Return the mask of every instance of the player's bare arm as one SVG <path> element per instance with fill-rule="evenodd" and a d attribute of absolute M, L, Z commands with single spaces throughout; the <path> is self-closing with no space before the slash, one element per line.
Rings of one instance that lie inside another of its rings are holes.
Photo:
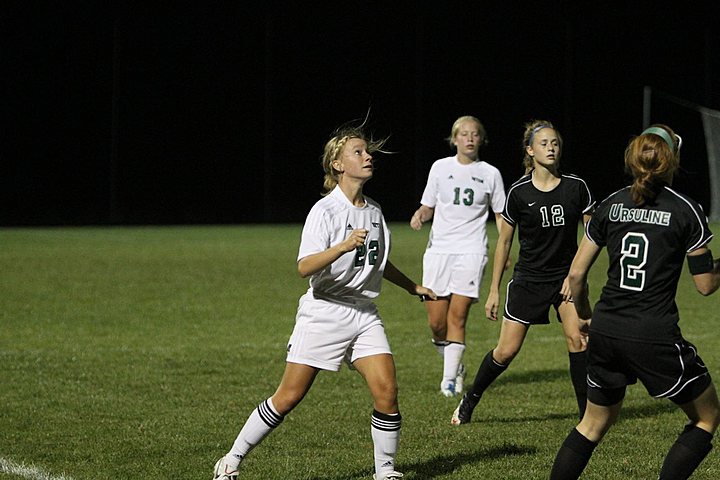
<path fill-rule="evenodd" d="M 575 308 L 578 314 L 580 320 L 590 320 L 592 315 L 592 310 L 589 299 L 587 284 L 587 275 L 590 268 L 595 261 L 601 249 L 584 235 L 571 266 L 567 279 L 568 280 Z"/>
<path fill-rule="evenodd" d="M 568 302 L 573 301 L 573 297 L 572 290 L 570 287 L 569 277 L 567 277 L 563 282 L 560 293 L 563 298 L 563 301 Z M 587 214 L 583 214 L 583 225 L 586 225 L 590 221 L 591 215 Z"/>
<path fill-rule="evenodd" d="M 346 239 L 322 252 L 306 256 L 298 261 L 298 273 L 303 278 L 310 276 L 322 270 L 331 264 L 341 256 L 356 249 L 360 245 L 364 244 L 368 231 L 367 229 L 355 229 L 350 233 Z"/>
<path fill-rule="evenodd" d="M 433 300 L 437 299 L 436 294 L 431 290 L 414 282 L 409 278 L 388 260 L 382 277 L 402 288 L 412 295 L 416 295 L 422 298 L 427 297 Z"/>
<path fill-rule="evenodd" d="M 433 217 L 434 213 L 434 208 L 429 207 L 422 204 L 418 209 L 413 215 L 410 221 L 410 225 L 414 230 L 419 231 L 424 223 L 428 221 Z"/>
<path fill-rule="evenodd" d="M 509 258 L 514 232 L 514 226 L 508 223 L 504 218 L 500 217 L 498 225 L 498 238 L 495 251 L 493 265 L 493 273 L 488 296 L 485 307 L 486 317 L 493 321 L 497 321 L 497 314 L 499 306 L 499 290 L 503 275 Z"/>
<path fill-rule="evenodd" d="M 720 259 L 713 260 L 711 251 L 707 247 L 703 247 L 688 253 L 688 264 L 697 290 L 704 296 L 709 295 L 717 291 L 720 286 Z"/>
<path fill-rule="evenodd" d="M 501 227 L 503 221 L 502 217 L 503 216 L 499 213 L 495 213 L 495 221 L 498 232 Z M 510 255 L 508 253 L 508 256 L 503 269 L 508 270 L 512 265 L 512 259 Z"/>

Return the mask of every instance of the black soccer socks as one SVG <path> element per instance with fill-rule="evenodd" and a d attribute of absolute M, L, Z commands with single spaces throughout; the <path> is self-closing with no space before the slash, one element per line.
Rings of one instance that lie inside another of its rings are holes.
<path fill-rule="evenodd" d="M 493 350 L 490 350 L 484 358 L 479 368 L 475 378 L 473 384 L 467 392 L 472 395 L 472 399 L 476 401 L 480 399 L 485 390 L 490 386 L 495 379 L 507 369 L 507 365 L 502 365 L 496 362 L 493 358 Z"/>
<path fill-rule="evenodd" d="M 556 456 L 550 476 L 550 480 L 573 480 L 578 479 L 588 462 L 597 444 L 589 440 L 573 428 L 566 438 Z"/>
<path fill-rule="evenodd" d="M 661 480 L 683 480 L 689 478 L 712 448 L 711 442 L 713 437 L 710 433 L 691 424 L 686 426 L 670 449 L 664 461 L 659 478 Z"/>

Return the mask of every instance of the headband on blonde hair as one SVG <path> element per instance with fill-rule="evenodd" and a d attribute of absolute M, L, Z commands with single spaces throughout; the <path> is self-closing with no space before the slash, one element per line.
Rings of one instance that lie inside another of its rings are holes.
<path fill-rule="evenodd" d="M 670 148 L 671 152 L 675 153 L 675 145 L 669 133 L 664 128 L 658 127 L 651 127 L 644 130 L 640 135 L 650 134 L 654 134 L 661 137 L 668 145 Z M 676 135 L 679 140 L 678 151 L 679 149 L 679 145 L 681 145 L 681 141 L 680 137 Z"/>
<path fill-rule="evenodd" d="M 544 124 L 541 124 L 533 129 L 529 137 L 527 144 L 527 146 L 531 146 L 535 134 L 539 131 L 545 128 L 553 128 L 552 126 Z"/>

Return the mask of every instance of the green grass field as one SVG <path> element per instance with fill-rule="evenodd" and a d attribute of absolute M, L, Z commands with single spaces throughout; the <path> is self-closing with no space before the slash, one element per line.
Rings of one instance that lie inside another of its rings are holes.
<path fill-rule="evenodd" d="M 209 479 L 214 460 L 227 451 L 252 408 L 273 393 L 283 371 L 286 343 L 293 326 L 297 301 L 308 286 L 294 269 L 301 225 L 268 226 L 0 229 L 0 479 Z M 576 408 L 567 370 L 567 355 L 559 324 L 533 328 L 515 363 L 487 392 L 470 425 L 451 427 L 448 420 L 458 401 L 438 394 L 442 365 L 430 342 L 423 304 L 387 281 L 378 303 L 397 362 L 403 425 L 398 467 L 410 479 L 546 479 L 558 447 L 575 422 Z M 243 463 L 242 479 L 370 479 L 372 463 L 370 429 L 371 399 L 360 377 L 345 368 L 338 373 L 322 373 L 304 402 Z M 684 415 L 666 401 L 653 401 L 641 386 L 630 387 L 621 418 L 594 455 L 583 479 L 656 479 L 663 457 L 684 424 Z M 682 278 L 678 301 L 684 335 L 696 345 L 712 372 L 720 372 L 720 294 L 705 298 L 696 293 L 689 278 Z M 413 232 L 404 224 L 393 224 L 393 262 L 418 282 L 421 277 L 421 260 L 429 231 Z M 483 318 L 484 297 L 470 312 L 466 358 L 471 380 L 483 355 L 495 345 L 500 326 Z M 720 454 L 714 450 L 696 472 L 694 479 L 720 479 Z M 591 272 L 593 300 L 604 282 L 605 254 Z M 710 245 L 720 253 L 720 239 Z M 491 226 L 491 246 L 497 235 Z"/>

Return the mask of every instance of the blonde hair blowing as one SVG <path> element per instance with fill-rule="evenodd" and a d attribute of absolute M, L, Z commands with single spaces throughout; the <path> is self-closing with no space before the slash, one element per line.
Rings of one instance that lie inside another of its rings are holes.
<path fill-rule="evenodd" d="M 377 140 L 374 139 L 364 131 L 366 120 L 359 125 L 346 124 L 336 129 L 325 145 L 321 161 L 325 173 L 323 185 L 323 196 L 329 194 L 335 187 L 338 183 L 341 172 L 333 167 L 333 162 L 339 158 L 347 141 L 354 138 L 358 138 L 364 140 L 367 145 L 367 152 L 372 155 L 376 152 L 387 153 L 391 153 L 382 149 L 388 138 L 384 138 Z"/>
<path fill-rule="evenodd" d="M 651 126 L 661 128 L 670 133 L 670 138 L 674 139 L 674 148 L 671 149 L 667 142 L 662 136 L 652 133 L 644 133 L 632 139 L 625 150 L 624 158 L 626 170 L 633 176 L 633 182 L 631 189 L 631 197 L 636 206 L 643 206 L 654 201 L 662 187 L 670 184 L 679 166 L 679 154 L 678 141 L 674 132 L 668 125 L 656 124 Z"/>
<path fill-rule="evenodd" d="M 554 130 L 557 136 L 560 149 L 557 156 L 558 162 L 562 154 L 563 139 L 559 132 L 550 121 L 542 120 L 532 120 L 525 124 L 522 145 L 522 150 L 524 155 L 523 160 L 523 165 L 525 169 L 525 174 L 528 174 L 534 167 L 533 158 L 528 153 L 526 147 L 531 146 L 535 134 L 544 128 L 550 128 Z"/>
<path fill-rule="evenodd" d="M 479 135 L 481 138 L 480 142 L 480 146 L 484 146 L 488 144 L 487 134 L 486 130 L 484 126 L 477 118 L 473 116 L 466 115 L 460 117 L 456 119 L 452 126 L 450 136 L 445 139 L 451 147 L 455 147 L 454 140 L 457 135 L 460 128 L 461 124 L 468 121 L 473 122 L 476 124 Z"/>

